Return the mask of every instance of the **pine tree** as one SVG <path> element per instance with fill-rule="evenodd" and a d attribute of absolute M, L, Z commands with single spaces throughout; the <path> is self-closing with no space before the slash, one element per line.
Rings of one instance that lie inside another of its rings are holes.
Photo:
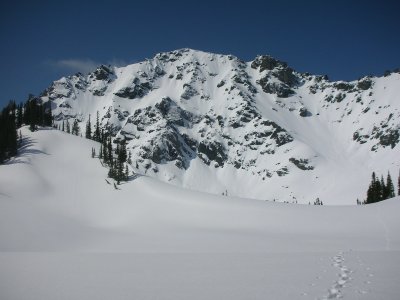
<path fill-rule="evenodd" d="M 372 175 L 372 179 L 367 192 L 367 198 L 364 202 L 364 204 L 368 204 L 377 202 L 391 198 L 395 196 L 395 192 L 393 182 L 391 178 L 389 171 L 387 177 L 386 182 L 386 184 L 382 175 L 380 180 L 379 181 L 376 177 L 375 172 L 373 172 Z M 399 178 L 399 188 L 400 186 L 400 176 Z"/>
<path fill-rule="evenodd" d="M 118 162 L 118 174 L 117 178 L 119 182 L 120 181 L 124 179 L 124 173 L 123 164 L 120 162 Z"/>
<path fill-rule="evenodd" d="M 63 119 L 62 124 L 62 130 L 64 133 L 65 129 L 65 124 L 63 123 L 65 123 Z"/>
<path fill-rule="evenodd" d="M 119 161 L 122 161 L 120 162 L 125 163 L 127 159 L 127 156 L 126 145 L 125 141 L 123 141 L 120 146 L 119 149 L 118 153 L 118 157 Z"/>
<path fill-rule="evenodd" d="M 399 170 L 398 183 L 398 196 L 400 196 L 400 172 Z"/>
<path fill-rule="evenodd" d="M 78 121 L 76 118 L 73 123 L 72 130 L 72 134 L 76 135 L 77 137 L 79 134 L 80 129 L 79 126 Z"/>
<path fill-rule="evenodd" d="M 66 131 L 67 133 L 71 133 L 69 121 L 67 118 L 66 123 Z"/>
<path fill-rule="evenodd" d="M 107 137 L 108 136 L 104 133 L 104 129 L 102 128 L 100 132 L 100 142 L 104 142 L 104 141 Z"/>
<path fill-rule="evenodd" d="M 54 122 L 53 116 L 52 115 L 51 104 L 51 100 L 49 100 L 46 104 L 42 106 L 42 115 L 43 121 L 42 119 L 43 125 L 44 126 L 52 126 Z"/>
<path fill-rule="evenodd" d="M 36 131 L 37 128 L 33 121 L 33 119 L 30 123 L 29 130 L 32 132 Z"/>
<path fill-rule="evenodd" d="M 386 199 L 387 199 L 395 197 L 395 194 L 393 182 L 391 178 L 390 174 L 388 171 L 386 186 Z"/>
<path fill-rule="evenodd" d="M 129 150 L 127 162 L 130 166 L 132 164 L 131 153 Z"/>
<path fill-rule="evenodd" d="M 86 129 L 85 136 L 87 139 L 91 139 L 92 138 L 91 127 L 90 115 L 89 113 L 89 118 L 86 125 Z"/>
<path fill-rule="evenodd" d="M 112 165 L 111 163 L 110 168 L 108 173 L 108 177 L 110 178 L 114 178 L 114 170 Z"/>
<path fill-rule="evenodd" d="M 116 177 L 115 179 L 117 180 L 117 184 L 119 185 L 121 180 L 123 179 L 123 167 L 122 163 L 117 160 L 116 159 L 115 164 L 117 169 L 116 170 Z"/>
<path fill-rule="evenodd" d="M 103 154 L 102 145 L 100 145 L 99 155 L 99 159 L 102 159 L 103 158 Z"/>
<path fill-rule="evenodd" d="M 38 108 L 38 114 L 37 118 L 38 118 L 37 122 L 40 126 L 44 126 L 44 109 L 43 104 L 40 103 Z"/>
<path fill-rule="evenodd" d="M 323 205 L 323 202 L 318 198 L 316 198 L 315 202 L 314 200 L 314 205 Z"/>
<path fill-rule="evenodd" d="M 380 183 L 379 187 L 380 185 L 379 196 L 379 201 L 381 201 L 387 199 L 387 188 L 382 174 L 381 177 Z"/>
<path fill-rule="evenodd" d="M 376 176 L 374 171 L 372 174 L 371 184 L 370 182 L 370 184 L 367 192 L 367 196 L 366 203 L 373 203 L 377 202 L 376 195 Z"/>
<path fill-rule="evenodd" d="M 96 157 L 95 156 L 95 149 L 96 148 L 92 147 L 92 158 Z"/>
<path fill-rule="evenodd" d="M 125 165 L 125 180 L 127 181 L 129 178 L 129 172 L 128 165 Z"/>
<path fill-rule="evenodd" d="M 370 184 L 367 191 L 367 196 L 365 202 L 365 203 L 370 204 L 368 203 L 373 203 L 373 187 L 371 182 Z"/>
<path fill-rule="evenodd" d="M 0 114 L 0 162 L 1 164 L 4 160 L 16 155 L 18 147 L 18 137 L 16 125 L 16 106 L 14 101 L 10 101 L 8 105 L 4 108 Z"/>
<path fill-rule="evenodd" d="M 373 175 L 373 183 L 372 181 L 373 189 L 373 202 L 371 203 L 379 202 L 381 199 L 381 182 L 376 177 L 374 172 Z"/>
<path fill-rule="evenodd" d="M 103 154 L 102 152 L 104 163 L 108 164 L 106 163 L 108 163 L 108 159 L 107 144 L 107 140 L 104 136 L 103 140 L 102 147 Z"/>
<path fill-rule="evenodd" d="M 110 164 L 111 164 L 115 163 L 113 161 L 113 153 L 112 148 L 111 137 L 109 137 L 108 140 L 107 148 L 108 160 Z"/>
<path fill-rule="evenodd" d="M 16 120 L 16 124 L 17 128 L 20 128 L 22 126 L 23 122 L 23 104 L 21 103 L 22 104 L 18 105 L 17 109 Z"/>
<path fill-rule="evenodd" d="M 100 132 L 99 116 L 99 112 L 97 111 L 96 119 L 95 130 L 93 135 L 93 139 L 100 142 L 101 141 Z"/>
<path fill-rule="evenodd" d="M 120 146 L 118 143 L 115 150 L 115 153 L 117 156 L 119 160 Z"/>

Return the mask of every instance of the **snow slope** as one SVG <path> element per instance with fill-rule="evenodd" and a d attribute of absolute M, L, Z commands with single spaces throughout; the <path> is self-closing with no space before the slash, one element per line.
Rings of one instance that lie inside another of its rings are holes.
<path fill-rule="evenodd" d="M 101 166 L 99 160 L 90 158 L 91 147 L 96 146 L 95 142 L 54 130 L 44 129 L 31 133 L 23 127 L 25 145 L 21 154 L 7 164 L 0 166 L 0 299 L 323 299 L 341 297 L 348 299 L 398 299 L 399 295 L 400 230 L 400 197 L 373 205 L 361 206 L 313 206 L 288 204 L 221 196 L 187 190 L 160 182 L 148 176 L 136 177 L 116 190 L 105 181 L 107 170 Z"/>
<path fill-rule="evenodd" d="M 249 63 L 231 55 L 221 55 L 188 49 L 156 54 L 154 58 L 121 68 L 102 66 L 88 75 L 78 74 L 56 80 L 39 98 L 41 102 L 50 103 L 57 123 L 79 121 L 83 132 L 90 115 L 93 127 L 98 110 L 103 128 L 113 135 L 114 142 L 126 141 L 133 156 L 132 168 L 151 177 L 179 186 L 220 195 L 226 191 L 231 195 L 249 198 L 305 203 L 312 202 L 318 197 L 326 204 L 355 204 L 357 198 L 363 201 L 373 171 L 386 176 L 389 170 L 394 177 L 400 167 L 400 100 L 400 74 L 395 72 L 383 77 L 366 77 L 350 82 L 331 82 L 325 77 L 296 72 L 285 63 L 268 56 L 259 56 Z"/>

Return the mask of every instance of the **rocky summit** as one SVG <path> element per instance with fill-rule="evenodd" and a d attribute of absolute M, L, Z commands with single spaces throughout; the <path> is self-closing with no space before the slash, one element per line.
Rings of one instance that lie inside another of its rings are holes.
<path fill-rule="evenodd" d="M 98 111 L 102 127 L 112 135 L 115 144 L 125 141 L 132 156 L 132 166 L 138 173 L 180 186 L 211 193 L 250 197 L 264 200 L 309 203 L 320 197 L 326 204 L 355 204 L 357 198 L 364 199 L 372 170 L 386 175 L 388 171 L 397 172 L 400 165 L 400 72 L 389 72 L 381 77 L 367 76 L 351 82 L 340 81 L 332 82 L 325 76 L 296 72 L 287 63 L 266 55 L 258 56 L 252 61 L 246 62 L 232 55 L 222 55 L 186 49 L 160 53 L 151 59 L 124 67 L 100 66 L 93 72 L 86 75 L 80 73 L 54 81 L 38 98 L 51 107 L 56 124 L 78 120 L 83 134 L 90 115 L 93 125 Z"/>

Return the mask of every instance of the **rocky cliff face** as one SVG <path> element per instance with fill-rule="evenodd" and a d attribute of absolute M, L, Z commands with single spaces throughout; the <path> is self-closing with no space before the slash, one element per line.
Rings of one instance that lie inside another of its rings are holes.
<path fill-rule="evenodd" d="M 41 96 L 42 101 L 51 101 L 56 122 L 79 120 L 83 131 L 90 114 L 93 120 L 99 110 L 102 126 L 113 135 L 114 143 L 126 140 L 133 157 L 133 166 L 140 172 L 177 185 L 217 193 L 228 190 L 229 194 L 272 200 L 308 202 L 320 197 L 327 203 L 355 203 L 356 197 L 362 198 L 372 170 L 386 172 L 399 167 L 400 99 L 400 73 L 392 73 L 382 77 L 365 77 L 353 82 L 330 82 L 327 77 L 296 72 L 285 63 L 269 56 L 259 56 L 249 63 L 230 55 L 221 55 L 185 49 L 155 55 L 153 59 L 121 68 L 101 66 L 88 75 L 78 74 L 55 81 Z M 355 184 L 356 188 L 344 197 L 341 192 L 348 190 L 347 186 Z M 358 173 L 358 182 L 352 179 Z"/>

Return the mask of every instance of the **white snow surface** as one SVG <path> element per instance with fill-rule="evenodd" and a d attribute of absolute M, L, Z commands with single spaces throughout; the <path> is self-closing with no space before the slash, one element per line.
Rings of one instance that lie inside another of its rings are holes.
<path fill-rule="evenodd" d="M 388 145 L 388 138 L 399 139 L 400 125 L 400 74 L 393 73 L 385 77 L 366 77 L 350 82 L 331 82 L 319 76 L 300 73 L 283 66 L 281 62 L 272 68 L 263 70 L 253 64 L 263 59 L 258 57 L 252 62 L 244 62 L 232 55 L 221 55 L 188 49 L 157 54 L 153 59 L 119 68 L 101 66 L 93 73 L 86 75 L 79 74 L 63 78 L 55 82 L 41 97 L 44 102 L 51 101 L 56 123 L 61 126 L 61 121 L 79 119 L 82 133 L 90 116 L 93 127 L 98 110 L 101 125 L 111 130 L 115 139 L 128 139 L 128 148 L 133 154 L 132 167 L 141 173 L 178 186 L 219 195 L 228 190 L 229 195 L 256 199 L 295 202 L 306 204 L 320 198 L 325 205 L 356 204 L 356 199 L 364 200 L 372 172 L 385 176 L 389 170 L 394 177 L 400 168 L 400 143 Z M 212 159 L 201 159 L 199 152 L 199 143 L 219 143 L 226 156 L 223 164 Z M 287 97 L 265 92 L 260 80 L 281 87 L 293 77 L 293 83 L 289 84 L 293 93 Z M 302 170 L 289 160 L 293 158 L 306 161 L 311 170 Z M 172 108 L 163 116 L 157 106 L 169 99 Z M 279 145 L 276 138 L 288 135 L 294 140 Z M 187 136 L 196 146 L 192 150 L 185 140 Z M 155 160 L 153 152 L 163 153 L 160 161 Z M 285 131 L 276 135 L 276 125 Z M 165 160 L 166 153 L 174 158 Z M 306 112 L 305 116 L 299 115 L 302 110 Z M 174 159 L 176 153 L 182 156 Z"/>
<path fill-rule="evenodd" d="M 334 298 L 355 299 L 399 299 L 400 266 L 400 198 L 398 197 L 372 205 L 360 206 L 320 206 L 288 204 L 216 195 L 188 190 L 164 183 L 148 176 L 140 176 L 119 186 L 119 191 L 105 181 L 107 172 L 97 158 L 90 158 L 91 148 L 99 145 L 95 142 L 54 130 L 43 128 L 33 134 L 23 127 L 24 146 L 19 156 L 0 166 L 0 299 L 175 299 L 330 299 Z"/>

